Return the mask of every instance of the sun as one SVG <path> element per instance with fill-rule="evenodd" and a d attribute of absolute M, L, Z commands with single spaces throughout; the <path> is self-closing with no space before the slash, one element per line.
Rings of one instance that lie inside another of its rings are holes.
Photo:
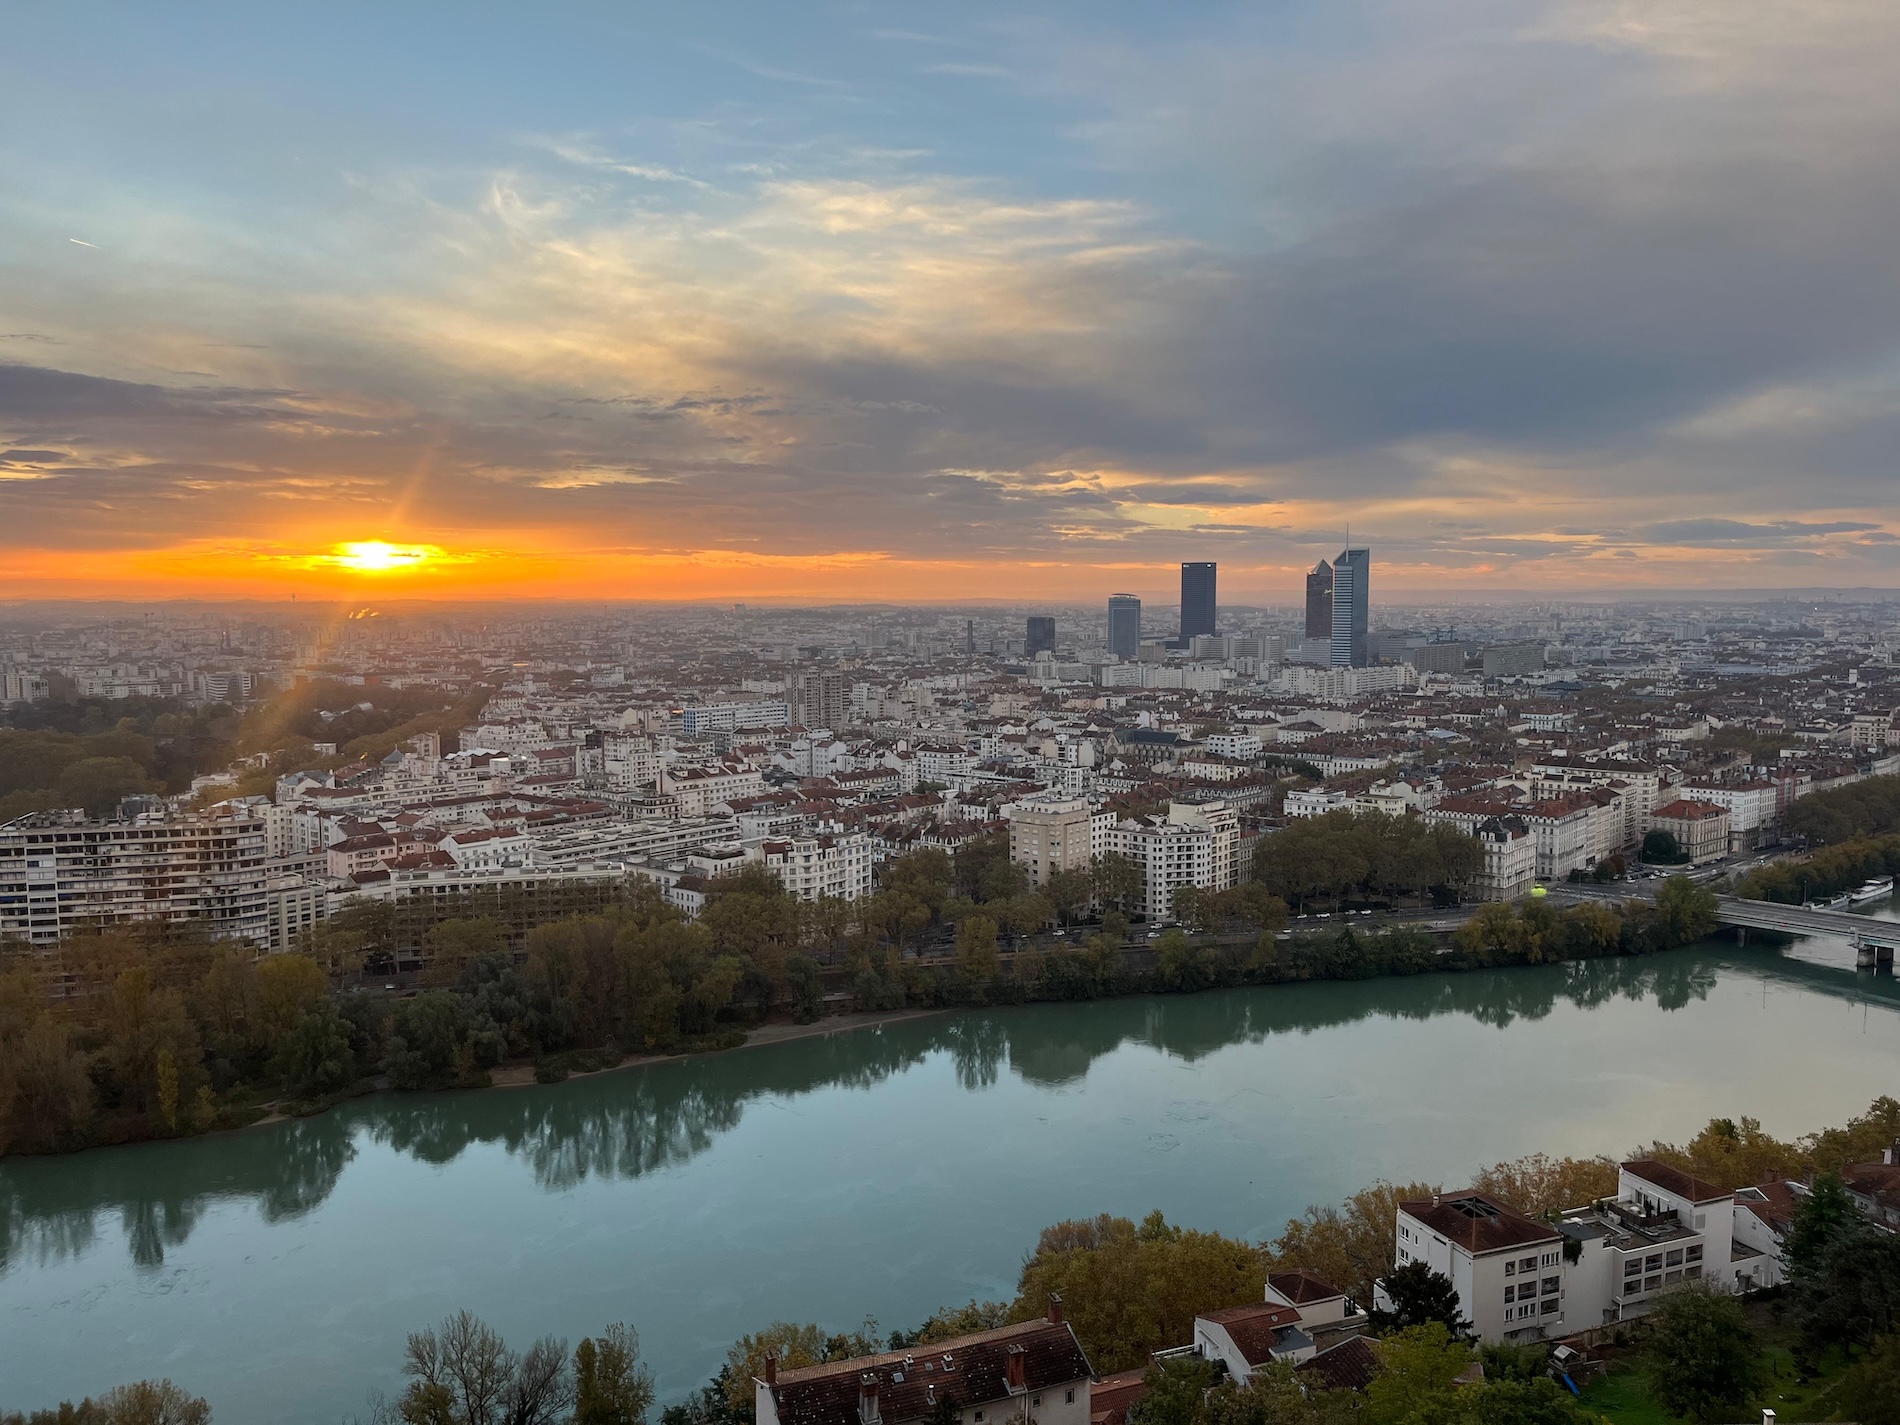
<path fill-rule="evenodd" d="M 434 545 L 396 544 L 374 540 L 342 543 L 334 546 L 322 562 L 332 566 L 363 573 L 384 573 L 416 569 L 442 558 L 443 551 Z"/>

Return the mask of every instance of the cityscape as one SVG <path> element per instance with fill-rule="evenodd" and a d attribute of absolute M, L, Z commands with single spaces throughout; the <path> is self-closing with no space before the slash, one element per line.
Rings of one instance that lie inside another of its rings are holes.
<path fill-rule="evenodd" d="M 0 1119 L 0 1425 L 1785 1425 L 1900 1425 L 1900 521 L 1891 473 L 1900 13 L 1848 2 L 1783 13 L 1692 0 L 1247 6 L 516 6 L 225 12 L 191 0 L 167 10 L 54 8 L 16 17 L 0 141 Z"/>

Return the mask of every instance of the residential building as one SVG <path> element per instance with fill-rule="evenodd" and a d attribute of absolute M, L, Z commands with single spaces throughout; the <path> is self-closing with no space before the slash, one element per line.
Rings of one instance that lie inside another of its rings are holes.
<path fill-rule="evenodd" d="M 1764 777 L 1742 781 L 1696 780 L 1679 788 L 1686 799 L 1720 806 L 1728 812 L 1729 851 L 1733 853 L 1757 849 L 1771 840 L 1778 817 L 1782 790 L 1776 782 Z"/>
<path fill-rule="evenodd" d="M 1510 901 L 1529 893 L 1535 884 L 1537 857 L 1535 838 L 1520 816 L 1488 817 L 1471 830 L 1484 852 L 1484 861 L 1473 889 L 1479 899 L 1487 901 Z"/>
<path fill-rule="evenodd" d="M 1025 867 L 1036 887 L 1046 885 L 1050 876 L 1062 870 L 1087 870 L 1096 849 L 1098 819 L 1086 798 L 1046 796 L 1020 800 L 1008 809 L 1011 860 Z"/>
<path fill-rule="evenodd" d="M 48 947 L 81 928 L 145 921 L 202 920 L 216 937 L 247 938 L 261 945 L 269 941 L 267 826 L 261 806 L 242 801 L 222 803 L 203 812 L 149 811 L 122 818 L 91 820 L 76 810 L 33 813 L 0 826 L 0 937 Z"/>
<path fill-rule="evenodd" d="M 1513 644 L 1486 647 L 1483 651 L 1483 672 L 1486 679 L 1516 677 L 1543 670 L 1545 664 L 1545 650 L 1542 644 Z"/>
<path fill-rule="evenodd" d="M 1370 550 L 1349 548 L 1342 551 L 1333 564 L 1332 585 L 1333 595 L 1330 666 L 1362 668 L 1371 664 L 1369 636 L 1369 598 Z"/>
<path fill-rule="evenodd" d="M 791 704 L 785 700 L 762 699 L 686 706 L 675 711 L 679 729 L 684 736 L 695 737 L 711 733 L 786 726 L 793 720 Z"/>
<path fill-rule="evenodd" d="M 1652 816 L 1652 829 L 1673 835 L 1680 850 L 1695 866 L 1720 859 L 1729 853 L 1730 821 L 1727 809 L 1708 801 L 1680 799 L 1657 808 Z"/>
<path fill-rule="evenodd" d="M 759 844 L 758 857 L 763 864 L 777 875 L 787 891 L 801 900 L 812 901 L 826 897 L 854 900 L 871 893 L 873 857 L 869 836 L 860 832 L 779 839 L 769 839 Z"/>
<path fill-rule="evenodd" d="M 1103 849 L 1127 856 L 1143 870 L 1143 887 L 1135 910 L 1152 922 L 1164 922 L 1174 917 L 1173 893 L 1185 884 L 1218 891 L 1231 888 L 1238 873 L 1239 839 L 1237 814 L 1221 802 L 1187 804 L 1171 803 L 1167 819 L 1124 820 L 1103 831 Z"/>
<path fill-rule="evenodd" d="M 1194 1318 L 1194 1349 L 1202 1358 L 1222 1363 L 1233 1381 L 1245 1385 L 1256 1371 L 1278 1361 L 1303 1362 L 1316 1354 L 1313 1338 L 1301 1329 L 1301 1312 L 1294 1306 L 1266 1300 L 1208 1312 Z"/>
<path fill-rule="evenodd" d="M 1217 632 L 1217 565 L 1213 562 L 1182 562 L 1181 567 L 1181 614 L 1179 637 L 1184 643 L 1197 635 L 1210 635 Z"/>
<path fill-rule="evenodd" d="M 1090 1425 L 1092 1371 L 1083 1348 L 1062 1316 L 1059 1298 L 1054 1298 L 1048 1318 L 897 1350 L 784 1371 L 768 1356 L 762 1375 L 754 1380 L 756 1425 L 908 1425 L 925 1420 L 940 1421 L 949 1405 L 959 1425 Z"/>
<path fill-rule="evenodd" d="M 1306 575 L 1304 637 L 1309 640 L 1324 640 L 1330 642 L 1332 631 L 1333 593 L 1333 566 L 1323 559 Z"/>
<path fill-rule="evenodd" d="M 788 684 L 793 722 L 807 728 L 840 731 L 845 727 L 849 695 L 848 681 L 844 672 L 834 669 L 802 669 L 791 673 Z"/>
<path fill-rule="evenodd" d="M 1554 1226 L 1525 1216 L 1489 1194 L 1472 1190 L 1399 1203 L 1397 1210 L 1396 1266 L 1420 1261 L 1451 1280 L 1458 1293 L 1461 1312 L 1479 1338 L 1488 1342 L 1532 1340 L 1564 1334 L 1563 1255 L 1566 1238 Z M 1391 1309 L 1381 1286 L 1375 1295 L 1379 1305 Z M 1582 1324 L 1601 1324 L 1593 1317 Z"/>

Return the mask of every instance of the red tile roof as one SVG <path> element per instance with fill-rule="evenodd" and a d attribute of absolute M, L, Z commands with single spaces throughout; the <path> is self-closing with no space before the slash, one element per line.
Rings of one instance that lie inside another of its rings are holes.
<path fill-rule="evenodd" d="M 1652 1159 L 1624 1161 L 1621 1167 L 1635 1176 L 1664 1190 L 1698 1205 L 1731 1197 L 1731 1193 L 1668 1165 Z"/>
<path fill-rule="evenodd" d="M 1221 1326 L 1249 1365 L 1259 1366 L 1271 1361 L 1277 1332 L 1300 1324 L 1300 1313 L 1293 1307 L 1264 1302 L 1248 1304 L 1199 1314 L 1196 1321 L 1204 1321 Z"/>
<path fill-rule="evenodd" d="M 1547 1224 L 1530 1219 L 1498 1199 L 1472 1189 L 1399 1204 L 1401 1211 L 1474 1255 L 1561 1239 L 1561 1234 Z"/>

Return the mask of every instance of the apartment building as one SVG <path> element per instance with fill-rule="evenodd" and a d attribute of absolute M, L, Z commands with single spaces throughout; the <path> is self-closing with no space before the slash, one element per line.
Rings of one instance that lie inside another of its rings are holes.
<path fill-rule="evenodd" d="M 1034 886 L 1046 885 L 1051 875 L 1064 870 L 1086 870 L 1097 850 L 1097 817 L 1086 798 L 1045 796 L 1022 799 L 1007 808 L 1011 860 L 1025 867 Z"/>
<path fill-rule="evenodd" d="M 1674 837 L 1681 852 L 1689 857 L 1691 864 L 1698 865 L 1721 858 L 1728 853 L 1730 841 L 1730 816 L 1725 808 L 1710 802 L 1683 799 L 1670 802 L 1656 809 L 1652 816 L 1652 829 L 1669 833 Z"/>
<path fill-rule="evenodd" d="M 1533 1219 L 1476 1189 L 1398 1204 L 1396 1265 L 1419 1261 L 1454 1282 L 1462 1312 L 1482 1340 L 1520 1342 L 1546 1339 L 1645 1314 L 1661 1293 L 1683 1282 L 1706 1278 L 1725 1290 L 1735 1291 L 1759 1252 L 1736 1241 L 1734 1196 L 1663 1163 L 1644 1159 L 1621 1163 L 1616 1199 L 1562 1213 L 1554 1223 Z"/>
<path fill-rule="evenodd" d="M 1143 889 L 1135 910 L 1153 923 L 1172 919 L 1174 892 L 1185 884 L 1218 891 L 1233 887 L 1238 876 L 1239 838 L 1237 814 L 1222 802 L 1192 803 L 1171 803 L 1166 819 L 1123 820 L 1103 832 L 1103 849 L 1127 856 L 1143 870 Z"/>
<path fill-rule="evenodd" d="M 1470 831 L 1483 849 L 1484 861 L 1473 889 L 1478 899 L 1488 901 L 1510 901 L 1529 893 L 1535 884 L 1537 857 L 1535 838 L 1520 816 L 1489 817 Z"/>
<path fill-rule="evenodd" d="M 786 890 L 801 900 L 813 901 L 825 896 L 853 900 L 870 894 L 874 856 L 868 835 L 859 832 L 768 840 L 758 844 L 758 859 L 778 876 Z"/>
<path fill-rule="evenodd" d="M 79 928 L 153 920 L 202 920 L 215 935 L 266 942 L 269 936 L 267 829 L 260 807 L 231 801 L 202 812 L 157 811 L 95 822 L 76 810 L 35 813 L 0 826 L 0 936 L 48 948 Z"/>

